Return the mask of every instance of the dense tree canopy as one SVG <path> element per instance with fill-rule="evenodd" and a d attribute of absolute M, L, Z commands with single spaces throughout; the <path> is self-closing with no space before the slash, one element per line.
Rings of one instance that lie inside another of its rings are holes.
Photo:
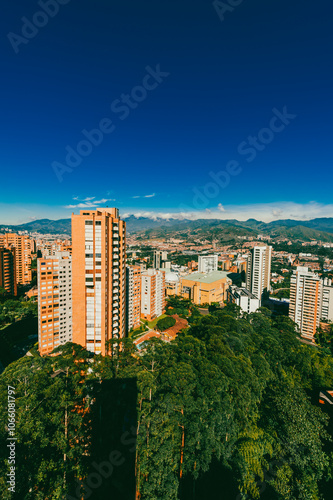
<path fill-rule="evenodd" d="M 111 356 L 93 356 L 76 344 L 67 344 L 58 356 L 40 358 L 37 353 L 11 364 L 0 377 L 1 421 L 6 422 L 8 384 L 16 388 L 17 432 L 17 453 L 20 472 L 17 488 L 21 499 L 61 499 L 75 479 L 85 477 L 89 460 L 90 438 L 90 409 L 94 405 L 91 388 L 92 381 L 137 379 L 136 464 L 136 482 L 139 498 L 146 500 L 206 499 L 199 491 L 208 474 L 220 492 L 219 499 L 227 490 L 234 499 L 316 499 L 329 498 L 326 493 L 332 474 L 332 434 L 328 415 L 317 405 L 320 388 L 333 388 L 333 359 L 327 350 L 301 344 L 295 332 L 294 325 L 288 317 L 271 318 L 269 311 L 262 309 L 250 315 L 242 314 L 237 306 L 231 305 L 203 317 L 193 308 L 189 328 L 169 344 L 153 338 L 139 354 L 131 339 L 110 342 Z M 8 468 L 5 442 L 7 431 L 4 425 L 1 429 L 0 477 L 5 478 Z M 4 479 L 0 479 L 1 498 L 10 498 Z"/>

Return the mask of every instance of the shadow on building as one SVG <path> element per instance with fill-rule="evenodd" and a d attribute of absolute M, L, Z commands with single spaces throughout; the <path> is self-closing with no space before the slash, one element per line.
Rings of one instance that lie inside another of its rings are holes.
<path fill-rule="evenodd" d="M 88 460 L 89 467 L 88 474 L 84 482 L 84 499 L 97 500 L 115 499 L 120 500 L 135 500 L 135 469 L 136 447 L 137 413 L 136 407 L 137 401 L 137 380 L 133 379 L 120 379 L 106 380 L 94 384 L 94 389 L 95 402 L 92 407 L 92 434 L 91 447 Z"/>

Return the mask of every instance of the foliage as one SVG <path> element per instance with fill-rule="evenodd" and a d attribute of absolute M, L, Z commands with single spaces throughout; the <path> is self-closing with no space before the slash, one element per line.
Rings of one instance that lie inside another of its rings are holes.
<path fill-rule="evenodd" d="M 5 325 L 10 324 L 30 316 L 37 317 L 38 315 L 38 308 L 37 303 L 32 300 L 21 301 L 16 298 L 11 298 L 0 301 L 0 327 Z"/>
<path fill-rule="evenodd" d="M 213 479 L 221 491 L 232 490 L 235 498 L 257 499 L 265 488 L 269 500 L 323 499 L 322 493 L 333 469 L 331 431 L 328 426 L 328 417 L 317 404 L 319 391 L 322 387 L 333 387 L 333 358 L 324 349 L 301 344 L 296 334 L 294 323 L 287 317 L 272 318 L 268 310 L 262 308 L 254 314 L 242 315 L 238 307 L 232 304 L 203 316 L 188 303 L 191 310 L 190 327 L 169 344 L 155 338 L 149 341 L 140 356 L 131 338 L 110 341 L 110 356 L 93 356 L 79 346 L 71 344 L 58 348 L 58 356 L 24 358 L 10 365 L 0 377 L 1 420 L 5 421 L 7 385 L 15 385 L 17 396 L 17 429 L 20 476 L 17 486 L 19 497 L 24 500 L 32 498 L 51 500 L 63 498 L 71 482 L 87 473 L 85 458 L 89 443 L 89 406 L 94 403 L 90 398 L 90 381 L 105 379 L 120 380 L 136 377 L 138 390 L 137 403 L 136 478 L 137 490 L 142 500 L 171 499 L 184 499 L 183 487 L 186 481 L 199 485 L 214 463 L 217 471 Z M 5 446 L 6 430 L 3 426 L 0 432 L 0 477 L 4 478 L 7 471 Z M 0 482 L 2 498 L 8 498 L 3 478 Z M 173 298 L 168 305 L 178 307 L 181 302 L 179 298 Z M 68 419 L 67 436 L 64 431 L 66 410 Z M 52 377 L 60 369 L 60 375 Z"/>
<path fill-rule="evenodd" d="M 156 324 L 156 329 L 161 332 L 166 330 L 169 328 L 173 327 L 176 323 L 176 322 L 175 318 L 169 316 L 159 320 Z"/>

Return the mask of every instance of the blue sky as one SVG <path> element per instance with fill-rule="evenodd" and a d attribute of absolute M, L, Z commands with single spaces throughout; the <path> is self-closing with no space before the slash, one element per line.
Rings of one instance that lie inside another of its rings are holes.
<path fill-rule="evenodd" d="M 333 7 L 330 1 L 245 0 L 222 16 L 212 2 L 202 0 L 128 1 L 124 2 L 63 0 L 55 16 L 35 14 L 42 10 L 40 2 L 18 0 L 7 6 L 0 21 L 2 70 L 0 99 L 2 112 L 0 161 L 1 175 L 0 223 L 21 223 L 37 218 L 63 218 L 85 206 L 118 206 L 123 214 L 200 217 L 243 218 L 255 217 L 263 220 L 333 216 L 331 197 L 333 175 L 331 140 L 333 74 L 331 60 L 333 41 L 331 22 Z M 90 139 L 96 145 L 83 145 L 75 167 L 66 162 L 67 146 L 76 152 L 80 141 Z M 26 20 L 46 25 L 36 28 L 26 25 Z M 105 132 L 90 136 L 89 132 L 102 126 Z M 272 119 L 283 114 L 285 122 Z"/>

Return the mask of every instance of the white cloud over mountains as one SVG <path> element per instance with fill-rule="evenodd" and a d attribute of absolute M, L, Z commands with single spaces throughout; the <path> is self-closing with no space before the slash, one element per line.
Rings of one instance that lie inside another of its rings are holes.
<path fill-rule="evenodd" d="M 203 210 L 192 210 L 166 211 L 161 210 L 151 211 L 132 209 L 126 210 L 126 213 L 122 213 L 122 217 L 133 215 L 137 217 L 145 217 L 153 219 L 161 218 L 162 219 L 175 219 L 182 220 L 187 219 L 191 220 L 204 219 L 219 219 L 223 220 L 228 219 L 247 220 L 250 218 L 265 222 L 282 219 L 292 219 L 300 221 L 323 217 L 333 217 L 333 204 L 323 204 L 315 202 L 310 202 L 306 204 L 299 204 L 292 202 L 277 202 L 275 203 L 247 204 L 245 205 L 222 205 L 220 202 L 217 207 Z"/>

